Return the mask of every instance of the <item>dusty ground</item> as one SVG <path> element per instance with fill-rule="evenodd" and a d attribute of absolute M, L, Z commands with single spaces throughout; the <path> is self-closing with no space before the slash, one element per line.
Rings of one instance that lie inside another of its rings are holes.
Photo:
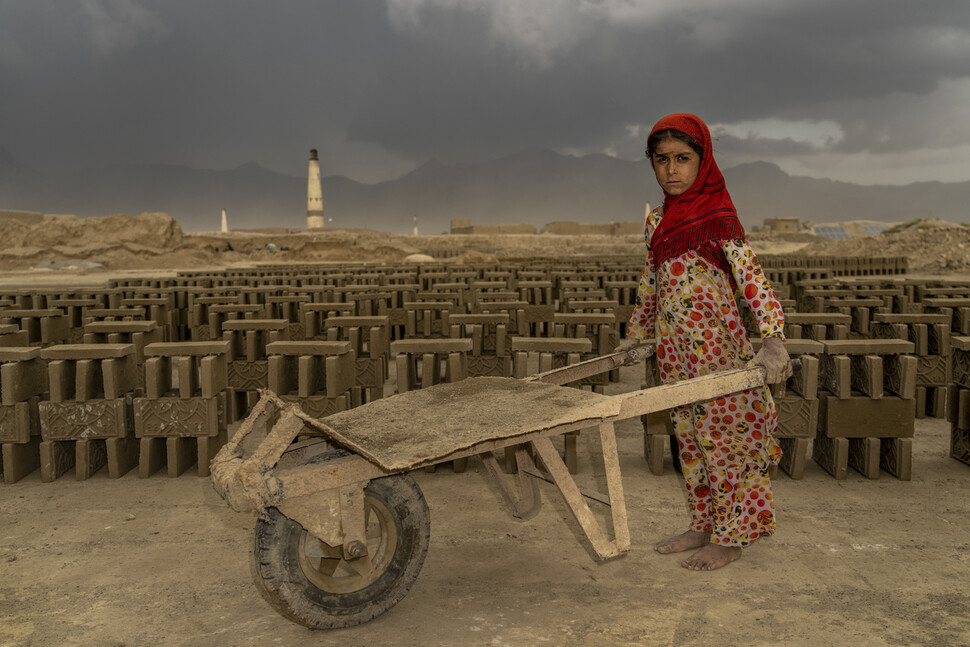
<path fill-rule="evenodd" d="M 538 516 L 522 523 L 507 515 L 474 461 L 467 473 L 416 473 L 432 511 L 431 546 L 424 569 L 408 596 L 385 616 L 355 629 L 313 633 L 278 616 L 261 598 L 250 580 L 249 555 L 253 518 L 233 512 L 213 491 L 208 480 L 194 476 L 108 479 L 103 472 L 83 483 L 68 476 L 44 485 L 36 473 L 13 485 L 0 485 L 0 646 L 283 645 L 514 645 L 916 645 L 970 645 L 970 467 L 948 458 L 948 423 L 937 420 L 918 420 L 912 482 L 901 482 L 886 474 L 872 482 L 851 471 L 847 481 L 837 482 L 811 462 L 801 482 L 779 475 L 775 482 L 779 531 L 747 551 L 740 561 L 712 574 L 682 570 L 677 557 L 655 554 L 652 542 L 683 529 L 687 518 L 679 477 L 668 466 L 663 476 L 650 475 L 643 460 L 639 423 L 627 422 L 618 429 L 633 546 L 629 554 L 610 562 L 596 563 L 553 485 L 541 485 L 546 504 Z M 189 245 L 174 255 L 147 256 L 131 243 L 115 243 L 105 254 L 82 257 L 106 261 L 124 259 L 104 272 L 38 271 L 15 259 L 2 259 L 1 286 L 97 285 L 112 276 L 169 273 L 147 267 L 192 267 L 228 262 L 283 261 L 253 253 L 228 260 L 224 253 Z M 391 248 L 345 231 L 332 249 L 355 247 L 360 261 L 379 253 L 393 261 L 413 247 Z M 581 482 L 604 489 L 603 479 L 588 459 L 596 454 L 591 442 L 581 442 Z M 610 389 L 637 389 L 639 372 L 624 368 L 624 383 Z M 943 231 L 932 244 L 950 250 L 960 232 Z M 752 242 L 761 254 L 786 241 Z M 323 246 L 304 260 L 330 260 Z M 950 272 L 970 267 L 966 250 Z M 32 252 L 19 261 L 50 256 Z M 193 262 L 175 262 L 184 251 Z M 562 239 L 542 245 L 570 246 Z M 525 251 L 536 240 L 520 241 Z M 929 246 L 919 253 L 934 258 Z"/>
<path fill-rule="evenodd" d="M 682 529 L 687 518 L 680 480 L 668 463 L 663 476 L 650 475 L 643 461 L 639 422 L 627 421 L 618 429 L 633 548 L 625 557 L 596 563 L 553 485 L 541 485 L 545 505 L 538 516 L 522 523 L 507 515 L 474 461 L 467 472 L 415 473 L 432 510 L 431 546 L 422 572 L 408 596 L 387 614 L 355 629 L 312 633 L 279 616 L 263 601 L 252 584 L 248 561 L 253 517 L 231 511 L 206 480 L 188 473 L 174 480 L 160 474 L 141 481 L 134 472 L 116 481 L 101 473 L 83 483 L 66 476 L 51 484 L 41 483 L 37 473 L 14 485 L 0 486 L 0 646 L 176 645 L 208 646 L 321 645 L 361 646 L 502 645 L 954 645 L 970 643 L 970 498 L 970 468 L 948 457 L 948 423 L 938 420 L 918 420 L 912 482 L 901 482 L 886 474 L 872 482 L 851 471 L 847 481 L 837 482 L 811 462 L 801 482 L 780 474 L 775 481 L 779 526 L 777 534 L 747 550 L 741 560 L 716 573 L 694 573 L 680 567 L 678 557 L 655 554 L 652 542 Z M 597 455 L 591 433 L 580 438 L 580 482 L 605 490 L 601 472 L 588 460 Z M 624 368 L 624 382 L 610 390 L 635 389 L 639 372 Z"/>

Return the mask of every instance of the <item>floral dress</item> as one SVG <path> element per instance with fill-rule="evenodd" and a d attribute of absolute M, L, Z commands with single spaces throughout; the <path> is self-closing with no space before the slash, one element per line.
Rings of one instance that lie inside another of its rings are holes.
<path fill-rule="evenodd" d="M 710 532 L 713 543 L 731 546 L 744 546 L 775 531 L 775 523 L 768 466 L 779 461 L 782 452 L 773 436 L 777 423 L 776 411 L 768 389 L 761 387 L 672 409 L 671 415 L 677 439 L 692 519 L 689 530 Z M 656 339 L 656 352 L 662 383 L 671 383 L 720 371 L 743 367 L 754 355 L 727 276 L 694 251 L 667 260 L 655 271 L 649 242 L 662 215 L 660 207 L 648 214 L 645 225 L 646 261 L 638 292 L 636 307 L 627 328 L 627 336 L 651 342 Z M 762 337 L 783 337 L 783 311 L 750 247 L 745 240 L 711 241 L 722 249 L 732 269 L 733 278 L 757 321 Z"/>

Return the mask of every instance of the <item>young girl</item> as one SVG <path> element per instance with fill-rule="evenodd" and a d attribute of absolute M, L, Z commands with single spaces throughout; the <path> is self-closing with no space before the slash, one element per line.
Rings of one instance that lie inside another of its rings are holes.
<path fill-rule="evenodd" d="M 791 375 L 791 365 L 783 344 L 783 311 L 749 245 L 712 153 L 712 141 L 707 126 L 697 116 L 680 113 L 662 118 L 653 128 L 645 150 L 665 196 L 664 204 L 648 214 L 645 225 L 646 261 L 624 346 L 656 341 L 656 353 L 662 382 L 671 383 L 753 363 L 766 366 L 766 383 L 776 383 Z M 672 412 L 692 520 L 686 532 L 657 543 L 656 551 L 666 554 L 699 549 L 681 563 L 691 570 L 714 570 L 739 558 L 743 547 L 774 532 L 775 524 L 768 466 L 777 463 L 782 452 L 773 437 L 777 420 L 774 404 L 766 387 L 760 387 L 716 399 L 675 408 Z M 763 350 L 755 357 L 733 297 L 738 288 L 757 319 L 763 343 Z"/>

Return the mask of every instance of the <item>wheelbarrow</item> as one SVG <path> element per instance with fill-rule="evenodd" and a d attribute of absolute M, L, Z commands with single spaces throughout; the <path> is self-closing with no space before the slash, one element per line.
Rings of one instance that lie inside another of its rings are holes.
<path fill-rule="evenodd" d="M 256 511 L 251 563 L 255 582 L 263 597 L 283 616 L 311 628 L 336 628 L 357 625 L 377 617 L 403 599 L 420 572 L 429 546 L 430 522 L 426 499 L 408 471 L 478 455 L 514 517 L 525 518 L 537 511 L 541 502 L 536 476 L 555 483 L 599 559 L 613 558 L 631 549 L 614 426 L 618 421 L 763 385 L 764 368 L 755 367 L 726 371 L 680 382 L 617 395 L 605 395 L 565 386 L 596 374 L 639 362 L 654 351 L 642 346 L 521 379 L 482 376 L 397 395 L 316 420 L 267 390 L 211 464 L 212 485 L 235 511 Z M 607 496 L 579 488 L 551 440 L 556 435 L 597 427 L 605 466 Z M 610 506 L 611 533 L 607 533 L 584 499 L 590 498 Z M 503 472 L 493 452 L 509 449 L 517 467 L 515 476 Z M 530 444 L 545 470 L 538 469 Z"/>

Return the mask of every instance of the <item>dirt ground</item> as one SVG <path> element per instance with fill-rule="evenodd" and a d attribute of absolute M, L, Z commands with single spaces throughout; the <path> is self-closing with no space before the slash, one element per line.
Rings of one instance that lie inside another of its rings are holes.
<path fill-rule="evenodd" d="M 970 467 L 948 457 L 948 422 L 928 418 L 917 422 L 912 481 L 904 483 L 884 473 L 875 481 L 852 472 L 840 483 L 810 461 L 802 481 L 779 474 L 775 480 L 778 533 L 746 550 L 742 559 L 715 573 L 689 572 L 679 566 L 680 558 L 653 552 L 653 541 L 682 530 L 687 520 L 685 495 L 668 457 L 662 477 L 650 474 L 642 457 L 642 433 L 638 421 L 626 421 L 617 429 L 633 549 L 613 561 L 596 562 L 554 486 L 541 484 L 544 505 L 538 516 L 523 522 L 508 516 L 475 460 L 462 475 L 443 467 L 435 473 L 415 472 L 431 509 L 431 546 L 422 572 L 404 600 L 382 617 L 356 628 L 326 632 L 305 630 L 280 616 L 262 600 L 251 580 L 249 558 L 254 517 L 232 511 L 213 490 L 208 479 L 189 473 L 174 479 L 158 474 L 142 481 L 134 472 L 113 481 L 102 471 L 86 482 L 75 482 L 70 474 L 46 485 L 36 473 L 13 485 L 0 485 L 0 646 L 280 645 L 409 646 L 766 645 L 954 645 L 970 643 Z M 580 436 L 580 484 L 606 491 L 594 433 Z M 640 372 L 625 367 L 622 383 L 608 387 L 610 393 L 638 387 Z"/>

